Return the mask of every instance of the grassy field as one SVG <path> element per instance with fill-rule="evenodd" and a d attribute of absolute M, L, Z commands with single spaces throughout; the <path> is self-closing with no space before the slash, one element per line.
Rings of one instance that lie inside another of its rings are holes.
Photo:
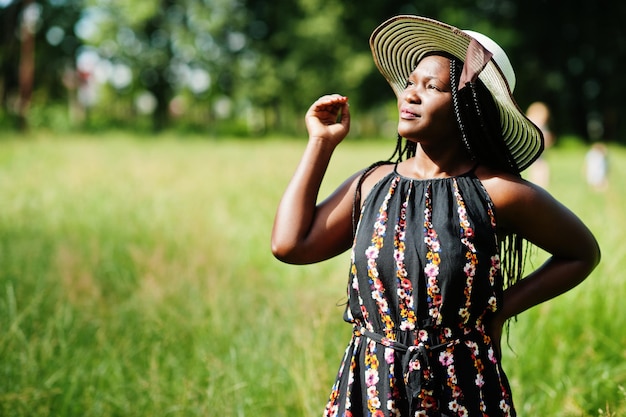
<path fill-rule="evenodd" d="M 320 416 L 351 330 L 341 318 L 347 280 L 348 254 L 320 264 L 302 267 L 284 265 L 273 259 L 269 249 L 270 228 L 277 203 L 303 148 L 303 141 L 238 141 L 161 138 L 151 141 L 122 134 L 99 137 L 51 137 L 41 134 L 26 138 L 6 137 L 0 141 L 0 416 L 233 416 Z M 520 416 L 626 416 L 626 315 L 623 310 L 626 288 L 623 279 L 626 268 L 626 151 L 611 147 L 611 185 L 604 193 L 589 190 L 582 178 L 583 147 L 566 146 L 546 153 L 553 171 L 549 190 L 580 215 L 595 232 L 603 248 L 603 262 L 588 280 L 564 296 L 529 311 L 513 323 L 504 359 Z M 327 193 L 345 177 L 367 163 L 388 156 L 393 144 L 379 141 L 347 141 L 337 152 L 321 194 Z"/>

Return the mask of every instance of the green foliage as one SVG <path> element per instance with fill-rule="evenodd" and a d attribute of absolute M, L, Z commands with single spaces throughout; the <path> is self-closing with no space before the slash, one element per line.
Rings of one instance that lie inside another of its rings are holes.
<path fill-rule="evenodd" d="M 84 5 L 82 0 L 64 0 L 60 1 L 39 1 L 35 2 L 39 15 L 36 34 L 36 64 L 35 72 L 37 83 L 35 87 L 37 92 L 48 97 L 50 101 L 62 100 L 67 97 L 62 80 L 63 72 L 66 68 L 74 65 L 75 55 L 81 44 L 74 33 L 74 26 L 79 19 Z M 19 87 L 20 39 L 20 25 L 25 1 L 11 1 L 4 5 L 0 5 L 0 73 L 0 113 L 12 113 L 12 100 Z"/>
<path fill-rule="evenodd" d="M 341 319 L 349 261 L 344 255 L 322 264 L 299 267 L 281 264 L 269 253 L 269 237 L 275 207 L 305 144 L 300 142 L 271 139 L 265 141 L 203 140 L 197 137 L 160 137 L 159 141 L 124 135 L 69 137 L 40 133 L 24 139 L 5 135 L 0 145 L 0 357 L 0 416 L 136 416 L 167 415 L 274 416 L 321 415 L 351 329 Z M 592 227 L 603 249 L 603 262 L 588 280 L 564 296 L 524 313 L 511 327 L 510 350 L 505 348 L 505 363 L 520 414 L 569 417 L 618 416 L 626 412 L 624 352 L 624 319 L 620 306 L 625 294 L 621 279 L 626 250 L 623 239 L 626 151 L 611 147 L 611 184 L 606 192 L 591 192 L 582 180 L 583 147 L 570 145 L 546 153 L 553 172 L 549 189 Z M 321 197 L 364 164 L 390 155 L 392 141 L 348 141 L 337 150 L 322 189 Z"/>
<path fill-rule="evenodd" d="M 622 415 L 626 410 L 626 398 L 623 391 L 626 375 L 626 368 L 622 362 L 625 336 L 619 329 L 626 325 L 626 321 L 620 312 L 623 286 L 620 281 L 626 247 L 621 236 L 621 209 L 625 188 L 621 179 L 626 172 L 619 162 L 626 156 L 623 148 L 611 148 L 609 155 L 611 163 L 610 189 L 605 192 L 593 191 L 585 184 L 582 172 L 584 155 L 580 146 L 569 140 L 566 145 L 546 151 L 546 158 L 551 168 L 551 181 L 548 188 L 557 198 L 577 213 L 595 233 L 603 252 L 603 260 L 591 277 L 573 290 L 559 298 L 534 308 L 520 316 L 517 323 L 512 324 L 511 342 L 512 350 L 505 350 L 505 367 L 511 376 L 517 403 L 523 415 L 558 415 L 571 416 Z M 539 250 L 533 265 L 538 265 L 546 256 Z M 553 402 L 554 411 L 546 413 L 546 402 Z"/>
<path fill-rule="evenodd" d="M 459 27 L 478 30 L 496 39 L 507 50 L 517 74 L 516 99 L 523 109 L 536 100 L 545 101 L 553 110 L 553 130 L 590 139 L 626 140 L 626 128 L 618 116 L 626 111 L 620 92 L 620 66 L 626 55 L 626 38 L 620 30 L 626 3 L 601 0 L 564 8 L 553 2 L 476 1 L 456 0 L 445 2 L 426 0 L 414 3 L 398 0 L 361 2 L 357 5 L 329 0 L 57 0 L 35 2 L 41 14 L 36 27 L 36 100 L 33 104 L 36 121 L 57 116 L 41 116 L 52 105 L 68 105 L 68 113 L 95 112 L 104 115 L 128 96 L 135 110 L 125 113 L 123 125 L 132 125 L 138 108 L 137 101 L 149 94 L 155 105 L 149 112 L 154 130 L 198 123 L 190 108 L 201 109 L 204 126 L 225 121 L 247 125 L 246 133 L 293 132 L 293 119 L 301 116 L 316 97 L 333 91 L 347 95 L 365 117 L 373 117 L 394 98 L 390 89 L 373 65 L 367 41 L 373 29 L 385 19 L 398 14 L 416 14 L 438 19 Z M 0 6 L 0 118 L 13 118 L 20 93 L 20 42 L 19 29 L 25 1 L 11 1 Z M 84 99 L 81 89 L 91 76 L 103 90 L 114 88 L 116 95 L 102 93 L 94 103 Z M 86 51 L 98 52 L 102 66 L 96 71 L 76 71 L 77 61 Z M 93 121 L 80 115 L 68 118 L 66 129 L 89 127 Z M 130 70 L 129 85 L 114 73 L 105 74 L 113 68 Z M 603 125 L 603 132 L 589 132 L 588 123 L 598 121 Z M 181 96 L 195 98 L 187 108 L 178 106 Z M 114 112 L 106 122 L 117 127 L 120 123 Z M 380 130 L 375 134 L 389 134 Z"/>

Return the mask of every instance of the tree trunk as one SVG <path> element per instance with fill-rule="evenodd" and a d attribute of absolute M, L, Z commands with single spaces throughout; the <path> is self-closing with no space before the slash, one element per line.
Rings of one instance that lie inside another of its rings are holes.
<path fill-rule="evenodd" d="M 35 67 L 35 39 L 36 25 L 38 17 L 33 0 L 25 0 L 24 5 L 20 30 L 21 40 L 19 70 L 19 100 L 18 113 L 20 128 L 25 131 L 28 127 L 28 112 L 31 101 L 33 88 Z"/>

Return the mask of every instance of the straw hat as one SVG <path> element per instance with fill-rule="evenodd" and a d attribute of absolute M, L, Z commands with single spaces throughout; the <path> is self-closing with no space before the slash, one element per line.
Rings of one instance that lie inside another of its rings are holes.
<path fill-rule="evenodd" d="M 467 53 L 473 38 L 486 50 L 488 62 L 479 63 L 478 78 L 482 81 L 493 97 L 500 114 L 501 129 L 504 141 L 519 171 L 524 170 L 536 160 L 543 150 L 543 137 L 540 129 L 531 122 L 518 107 L 512 95 L 515 84 L 515 74 L 508 58 L 500 46 L 486 36 L 476 32 L 465 31 L 435 20 L 418 16 L 402 15 L 388 20 L 375 29 L 370 38 L 370 45 L 376 66 L 389 83 L 398 98 L 404 89 L 408 78 L 424 55 L 431 52 L 444 52 L 452 55 L 465 62 L 467 56 L 473 60 L 470 64 L 476 67 L 475 56 Z"/>

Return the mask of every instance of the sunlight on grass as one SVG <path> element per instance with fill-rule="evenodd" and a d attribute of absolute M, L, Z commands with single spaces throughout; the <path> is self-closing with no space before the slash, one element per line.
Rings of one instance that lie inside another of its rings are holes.
<path fill-rule="evenodd" d="M 351 330 L 342 320 L 348 262 L 347 254 L 321 264 L 302 267 L 281 264 L 270 256 L 269 241 L 274 210 L 304 146 L 301 140 L 236 141 L 162 138 L 150 141 L 123 135 L 99 137 L 4 139 L 0 145 L 0 339 L 0 416 L 136 416 L 159 415 L 188 416 L 320 416 Z M 603 249 L 603 262 L 590 279 L 566 295 L 523 314 L 511 325 L 510 349 L 505 349 L 505 364 L 521 416 L 617 416 L 626 412 L 624 389 L 626 378 L 622 271 L 626 265 L 626 245 L 623 240 L 626 154 L 621 148 L 612 148 L 612 184 L 604 194 L 587 190 L 581 171 L 584 148 L 551 149 L 547 156 L 554 172 L 549 190 L 581 216 L 596 233 Z M 348 141 L 337 150 L 320 196 L 326 195 L 343 179 L 372 161 L 389 157 L 393 141 Z"/>

